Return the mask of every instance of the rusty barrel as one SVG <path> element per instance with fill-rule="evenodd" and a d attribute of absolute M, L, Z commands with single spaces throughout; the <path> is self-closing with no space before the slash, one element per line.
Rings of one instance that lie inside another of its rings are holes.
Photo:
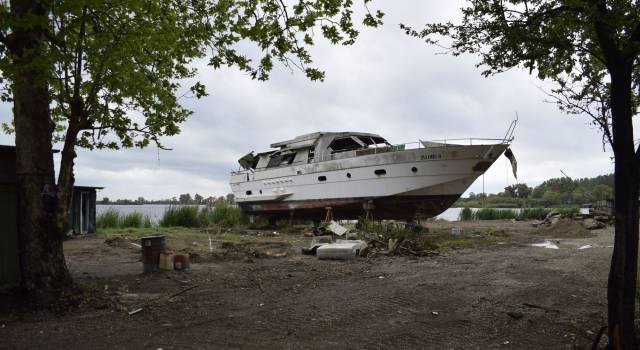
<path fill-rule="evenodd" d="M 164 252 L 165 248 L 165 235 L 149 235 L 141 238 L 142 253 L 143 269 L 144 272 L 149 272 L 158 271 L 159 267 L 160 253 Z"/>

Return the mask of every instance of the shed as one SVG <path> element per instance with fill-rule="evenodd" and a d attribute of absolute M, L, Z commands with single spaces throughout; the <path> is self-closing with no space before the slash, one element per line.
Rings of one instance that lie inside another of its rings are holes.
<path fill-rule="evenodd" d="M 67 231 L 72 230 L 74 234 L 81 234 L 94 233 L 96 229 L 96 190 L 104 189 L 103 187 L 83 186 L 75 186 L 73 195 L 72 204 L 69 211 L 68 227 Z"/>
<path fill-rule="evenodd" d="M 18 282 L 20 270 L 18 250 L 17 217 L 16 166 L 15 146 L 0 145 L 0 265 L 0 285 Z M 95 232 L 96 224 L 96 190 L 104 187 L 74 186 L 72 205 L 69 212 L 69 230 L 76 234 L 82 234 Z"/>

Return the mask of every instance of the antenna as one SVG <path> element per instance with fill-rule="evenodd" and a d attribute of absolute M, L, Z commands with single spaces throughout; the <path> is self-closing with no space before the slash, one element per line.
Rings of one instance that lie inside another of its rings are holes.
<path fill-rule="evenodd" d="M 570 180 L 571 180 L 571 176 L 570 178 L 561 168 L 560 171 L 564 176 L 565 177 L 569 179 Z"/>

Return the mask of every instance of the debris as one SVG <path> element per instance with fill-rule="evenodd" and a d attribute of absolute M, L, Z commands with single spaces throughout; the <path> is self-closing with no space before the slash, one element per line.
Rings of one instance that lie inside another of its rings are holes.
<path fill-rule="evenodd" d="M 140 308 L 136 309 L 128 313 L 129 317 L 130 316 L 134 315 L 143 311 L 143 308 Z"/>
<path fill-rule="evenodd" d="M 344 227 L 339 224 L 335 221 L 332 220 L 327 227 L 327 230 L 339 236 L 341 236 L 345 234 L 348 230 Z"/>
<path fill-rule="evenodd" d="M 176 254 L 178 255 L 174 255 L 173 260 L 174 269 L 177 270 L 186 270 L 190 268 L 190 265 L 189 256 L 184 254 Z"/>
<path fill-rule="evenodd" d="M 542 243 L 532 244 L 532 246 L 537 247 L 541 247 L 551 249 L 559 249 L 558 245 L 555 244 L 548 240 L 547 240 Z"/>
<path fill-rule="evenodd" d="M 398 239 L 393 238 L 389 238 L 388 243 L 388 255 L 391 256 L 395 255 L 399 247 L 403 240 L 402 238 Z"/>
<path fill-rule="evenodd" d="M 314 255 L 319 247 L 323 245 L 333 243 L 333 238 L 330 236 L 317 236 L 312 239 L 312 240 L 309 247 L 307 248 L 302 248 L 302 254 L 309 255 Z"/>
<path fill-rule="evenodd" d="M 460 228 L 456 227 L 452 228 L 451 229 L 451 234 L 454 235 L 460 235 L 462 232 Z"/>
<path fill-rule="evenodd" d="M 588 218 L 584 220 L 583 219 L 582 225 L 588 230 L 592 230 L 602 228 L 606 226 L 607 225 L 597 220 L 589 218 Z"/>
<path fill-rule="evenodd" d="M 173 260 L 173 256 L 172 254 L 164 253 L 160 253 L 160 260 L 159 265 L 162 270 L 167 271 L 172 271 L 174 268 Z"/>
<path fill-rule="evenodd" d="M 302 234 L 306 237 L 314 237 L 314 232 L 312 231 L 306 231 Z"/>
<path fill-rule="evenodd" d="M 439 316 L 439 312 L 435 311 L 433 311 L 431 312 L 433 316 Z"/>
<path fill-rule="evenodd" d="M 180 295 L 198 287 L 200 285 L 194 285 L 189 287 L 188 287 L 180 291 L 169 296 L 167 300 L 169 300 Z"/>
<path fill-rule="evenodd" d="M 210 252 L 213 251 L 212 240 L 211 236 L 209 236 L 209 250 Z"/>
<path fill-rule="evenodd" d="M 594 248 L 590 245 L 584 245 L 582 246 L 576 249 L 581 250 L 592 248 Z"/>
<path fill-rule="evenodd" d="M 545 311 L 552 312 L 561 313 L 561 311 L 560 310 L 551 308 L 544 306 L 537 305 L 529 303 L 524 303 L 521 305 L 531 308 L 541 309 Z"/>
<path fill-rule="evenodd" d="M 365 249 L 367 245 L 364 241 L 358 240 L 339 240 L 335 243 L 325 244 L 321 246 L 316 249 L 316 256 L 320 259 L 336 259 L 345 260 L 354 258 L 359 255 L 361 250 Z"/>

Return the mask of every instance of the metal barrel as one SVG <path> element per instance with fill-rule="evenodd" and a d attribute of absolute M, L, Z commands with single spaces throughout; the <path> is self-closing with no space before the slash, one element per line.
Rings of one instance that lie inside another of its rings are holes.
<path fill-rule="evenodd" d="M 149 235 L 141 238 L 142 253 L 143 269 L 144 273 L 158 271 L 159 267 L 160 253 L 164 252 L 165 248 L 165 235 Z"/>

